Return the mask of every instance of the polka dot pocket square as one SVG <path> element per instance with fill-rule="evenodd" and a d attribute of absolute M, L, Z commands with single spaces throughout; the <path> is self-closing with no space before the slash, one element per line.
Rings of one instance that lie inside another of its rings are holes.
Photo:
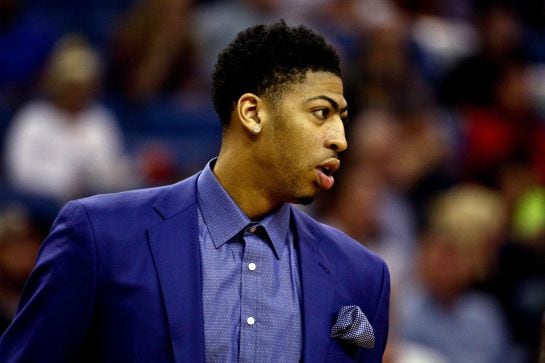
<path fill-rule="evenodd" d="M 336 321 L 331 330 L 330 336 L 333 338 L 338 338 L 349 342 L 358 346 L 370 349 L 374 347 L 375 341 L 373 328 L 359 306 L 353 305 L 348 306 L 343 306 L 340 310 Z"/>

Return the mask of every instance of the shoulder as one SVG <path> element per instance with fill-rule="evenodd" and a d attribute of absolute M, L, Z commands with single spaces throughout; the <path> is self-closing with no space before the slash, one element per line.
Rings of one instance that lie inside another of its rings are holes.
<path fill-rule="evenodd" d="M 14 114 L 13 125 L 20 128 L 23 127 L 49 127 L 55 123 L 51 121 L 55 120 L 55 111 L 47 102 L 37 99 L 28 102 L 24 105 Z"/>
<path fill-rule="evenodd" d="M 140 208 L 153 205 L 154 201 L 167 191 L 172 186 L 168 185 L 152 188 L 145 188 L 105 194 L 100 194 L 75 200 L 72 203 L 81 205 L 88 210 L 104 212 L 106 210 L 110 210 L 118 212 L 133 210 L 136 208 Z"/>
<path fill-rule="evenodd" d="M 108 194 L 102 194 L 75 200 L 68 203 L 73 206 L 77 205 L 81 206 L 91 221 L 97 221 L 104 226 L 115 224 L 119 227 L 120 224 L 127 224 L 133 226 L 130 228 L 145 227 L 136 225 L 144 220 L 150 222 L 162 220 L 194 204 L 196 199 L 196 180 L 197 174 L 177 183 L 160 187 L 140 189 Z"/>
<path fill-rule="evenodd" d="M 52 113 L 53 109 L 48 102 L 42 99 L 36 98 L 38 99 L 31 100 L 24 104 L 15 115 L 22 115 L 26 116 L 31 115 L 38 115 L 44 112 L 48 113 Z"/>

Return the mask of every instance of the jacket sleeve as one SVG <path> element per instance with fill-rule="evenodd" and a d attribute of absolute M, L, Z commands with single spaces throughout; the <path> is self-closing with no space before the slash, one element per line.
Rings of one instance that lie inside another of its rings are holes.
<path fill-rule="evenodd" d="M 363 363 L 363 362 L 368 363 L 374 362 L 378 363 L 382 362 L 382 358 L 385 350 L 388 336 L 389 326 L 390 294 L 390 277 L 387 265 L 383 262 L 381 290 L 377 302 L 375 313 L 371 323 L 373 327 L 375 336 L 375 346 L 372 350 L 360 349 L 357 361 Z"/>
<path fill-rule="evenodd" d="M 68 203 L 61 211 L 54 223 L 49 235 L 43 243 L 38 256 L 36 265 L 24 288 L 16 315 L 12 323 L 0 339 L 0 361 L 8 363 L 19 362 L 68 362 L 76 360 L 92 322 L 95 306 L 96 293 L 97 257 L 93 232 L 90 221 L 83 205 L 77 201 Z"/>

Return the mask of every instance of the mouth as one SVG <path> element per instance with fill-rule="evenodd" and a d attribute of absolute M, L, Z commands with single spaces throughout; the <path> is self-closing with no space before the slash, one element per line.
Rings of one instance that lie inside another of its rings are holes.
<path fill-rule="evenodd" d="M 318 179 L 318 183 L 319 187 L 323 190 L 327 190 L 331 188 L 334 184 L 334 179 L 333 174 L 339 169 L 340 165 L 340 161 L 336 158 L 332 158 L 321 164 L 316 167 Z"/>

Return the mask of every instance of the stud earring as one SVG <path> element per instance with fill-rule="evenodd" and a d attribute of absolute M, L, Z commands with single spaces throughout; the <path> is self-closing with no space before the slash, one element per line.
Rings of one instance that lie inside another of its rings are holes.
<path fill-rule="evenodd" d="M 252 131 L 255 134 L 259 134 L 261 130 L 261 127 L 260 126 L 256 124 L 256 125 L 253 126 Z"/>

